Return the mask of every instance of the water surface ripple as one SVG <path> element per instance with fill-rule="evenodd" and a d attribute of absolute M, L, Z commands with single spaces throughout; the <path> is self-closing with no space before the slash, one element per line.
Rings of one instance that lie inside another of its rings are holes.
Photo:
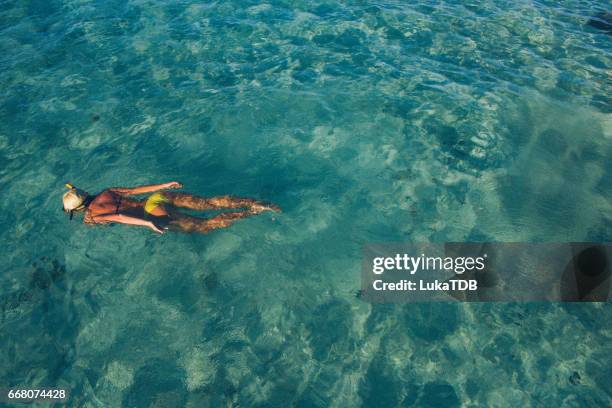
<path fill-rule="evenodd" d="M 610 307 L 606 304 L 578 305 L 451 304 L 369 305 L 357 299 L 362 244 L 372 242 L 513 241 L 528 242 L 609 241 L 612 236 L 612 179 L 611 36 L 588 21 L 610 9 L 609 3 L 596 1 L 416 1 L 221 1 L 17 0 L 0 2 L 0 192 L 2 197 L 0 295 L 0 386 L 55 386 L 71 390 L 69 406 L 189 407 L 248 406 L 274 407 L 423 406 L 606 406 L 611 404 Z M 69 181 L 93 192 L 108 186 L 176 180 L 201 195 L 236 194 L 278 202 L 285 212 L 278 216 L 261 215 L 207 236 L 163 235 L 120 226 L 91 228 L 67 220 L 59 207 L 64 182 Z"/>

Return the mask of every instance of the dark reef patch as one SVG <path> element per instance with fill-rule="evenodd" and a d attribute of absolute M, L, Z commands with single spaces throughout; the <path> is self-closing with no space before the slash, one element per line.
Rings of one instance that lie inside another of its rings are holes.
<path fill-rule="evenodd" d="M 608 12 L 600 12 L 593 16 L 587 23 L 588 26 L 604 31 L 608 34 L 612 34 L 612 13 Z"/>

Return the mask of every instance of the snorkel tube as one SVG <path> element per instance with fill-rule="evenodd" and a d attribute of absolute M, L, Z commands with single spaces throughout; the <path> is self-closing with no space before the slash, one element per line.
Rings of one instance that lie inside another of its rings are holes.
<path fill-rule="evenodd" d="M 67 188 L 70 190 L 72 190 L 76 188 L 70 183 L 66 183 L 65 186 Z M 74 210 L 69 210 L 69 220 L 72 221 L 74 213 Z M 67 211 L 64 208 L 62 209 L 65 211 Z"/>

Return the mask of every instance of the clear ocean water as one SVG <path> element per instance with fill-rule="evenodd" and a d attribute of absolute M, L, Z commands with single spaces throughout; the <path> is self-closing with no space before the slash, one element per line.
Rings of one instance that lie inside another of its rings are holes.
<path fill-rule="evenodd" d="M 70 390 L 69 407 L 297 407 L 610 406 L 612 399 L 612 310 L 608 304 L 403 304 L 371 305 L 359 300 L 361 245 L 372 242 L 506 241 L 511 242 L 611 241 L 612 233 L 612 82 L 610 33 L 587 24 L 592 16 L 610 9 L 610 2 L 595 1 L 269 1 L 170 1 L 0 0 L 0 238 L 0 387 L 58 387 Z M 119 226 L 92 228 L 66 218 L 59 203 L 67 180 L 89 191 L 174 180 L 184 182 L 186 191 L 205 196 L 231 194 L 273 201 L 283 208 L 283 214 L 253 217 L 210 235 L 154 234 L 147 230 Z"/>

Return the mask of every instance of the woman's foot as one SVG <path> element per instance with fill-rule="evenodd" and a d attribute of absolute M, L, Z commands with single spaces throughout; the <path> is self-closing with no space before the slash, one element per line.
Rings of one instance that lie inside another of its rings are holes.
<path fill-rule="evenodd" d="M 267 211 L 279 212 L 281 211 L 280 207 L 277 206 L 273 204 L 269 204 L 257 203 L 251 205 L 250 210 L 253 214 L 258 214 Z"/>

